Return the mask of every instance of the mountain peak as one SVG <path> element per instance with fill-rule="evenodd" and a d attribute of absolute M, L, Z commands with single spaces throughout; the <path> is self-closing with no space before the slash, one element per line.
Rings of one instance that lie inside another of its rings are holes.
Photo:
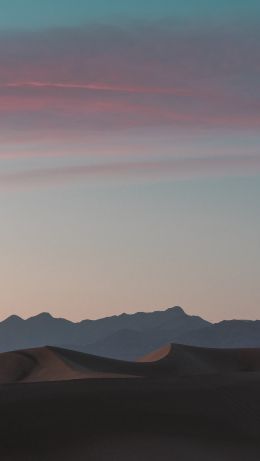
<path fill-rule="evenodd" d="M 168 309 L 168 310 L 173 312 L 177 314 L 178 313 L 183 315 L 187 315 L 183 309 L 183 308 L 179 306 L 175 306 Z"/>
<path fill-rule="evenodd" d="M 40 313 L 36 315 L 29 318 L 28 320 L 31 319 L 35 319 L 44 320 L 51 319 L 55 318 L 49 313 L 47 312 L 44 312 Z"/>
<path fill-rule="evenodd" d="M 8 317 L 3 321 L 6 322 L 15 322 L 24 320 L 20 317 L 21 316 L 16 315 L 12 315 Z"/>

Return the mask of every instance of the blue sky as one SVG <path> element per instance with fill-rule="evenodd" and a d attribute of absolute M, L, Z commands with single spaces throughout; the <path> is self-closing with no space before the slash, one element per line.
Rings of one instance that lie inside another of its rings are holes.
<path fill-rule="evenodd" d="M 165 1 L 44 1 L 3 1 L 1 5 L 0 28 L 0 188 L 1 250 L 0 273 L 3 285 L 0 295 L 0 314 L 2 318 L 14 313 L 25 316 L 48 310 L 55 315 L 77 319 L 180 305 L 190 313 L 198 313 L 212 320 L 234 317 L 258 317 L 260 296 L 258 286 L 260 267 L 259 249 L 260 135 L 259 2 Z"/>
<path fill-rule="evenodd" d="M 180 18 L 190 18 L 196 20 L 207 19 L 224 22 L 228 19 L 231 23 L 234 21 L 243 20 L 250 16 L 252 21 L 260 11 L 260 6 L 258 0 L 229 0 L 228 2 L 221 0 L 217 2 L 210 0 L 186 0 L 182 2 L 169 0 L 156 0 L 144 1 L 132 0 L 132 2 L 116 0 L 97 0 L 94 2 L 87 0 L 64 0 L 61 2 L 57 0 L 46 0 L 42 2 L 38 0 L 2 0 L 1 5 L 1 9 L 0 28 L 5 29 L 25 28 L 26 29 L 59 26 L 71 26 L 98 21 L 111 22 L 115 23 L 121 20 L 130 19 L 134 19 L 155 20 L 169 18 L 169 16 Z"/>

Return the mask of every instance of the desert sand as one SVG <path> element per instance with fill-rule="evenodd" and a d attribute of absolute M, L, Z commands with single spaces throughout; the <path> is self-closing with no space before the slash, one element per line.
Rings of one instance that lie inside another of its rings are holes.
<path fill-rule="evenodd" d="M 135 362 L 127 362 L 99 357 L 59 348 L 49 347 L 10 352 L 0 354 L 0 460 L 91 460 L 101 461 L 167 460 L 185 461 L 192 460 L 209 461 L 260 460 L 260 349 L 205 349 L 175 344 L 167 346 Z"/>

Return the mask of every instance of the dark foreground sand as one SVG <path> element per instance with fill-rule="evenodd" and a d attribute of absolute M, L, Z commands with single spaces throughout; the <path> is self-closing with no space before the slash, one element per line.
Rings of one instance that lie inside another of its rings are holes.
<path fill-rule="evenodd" d="M 214 350 L 177 346 L 167 347 L 138 363 L 130 363 L 105 359 L 55 348 L 46 348 L 12 353 L 0 354 L 0 460 L 38 461 L 49 460 L 141 461 L 145 460 L 202 461 L 260 461 L 260 352 L 256 350 Z"/>

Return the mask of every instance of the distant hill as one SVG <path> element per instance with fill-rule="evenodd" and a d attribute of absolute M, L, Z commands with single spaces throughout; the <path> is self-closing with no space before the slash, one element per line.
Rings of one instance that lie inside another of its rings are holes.
<path fill-rule="evenodd" d="M 178 338 L 180 343 L 191 345 L 210 347 L 232 348 L 247 347 L 260 347 L 260 320 L 253 321 L 247 320 L 227 320 L 214 324 L 208 325 L 207 327 L 189 332 L 188 334 L 184 333 Z"/>
<path fill-rule="evenodd" d="M 10 317 L 0 323 L 0 352 L 26 348 L 38 347 L 46 345 L 67 347 L 73 349 L 98 355 L 129 360 L 133 360 L 171 342 L 208 347 L 260 347 L 260 321 L 236 320 L 225 321 L 213 324 L 199 317 L 186 314 L 181 307 L 176 306 L 163 311 L 157 311 L 148 313 L 140 312 L 133 314 L 123 314 L 95 320 L 86 320 L 76 323 L 60 318 L 55 318 L 46 312 L 25 320 L 17 316 Z"/>

